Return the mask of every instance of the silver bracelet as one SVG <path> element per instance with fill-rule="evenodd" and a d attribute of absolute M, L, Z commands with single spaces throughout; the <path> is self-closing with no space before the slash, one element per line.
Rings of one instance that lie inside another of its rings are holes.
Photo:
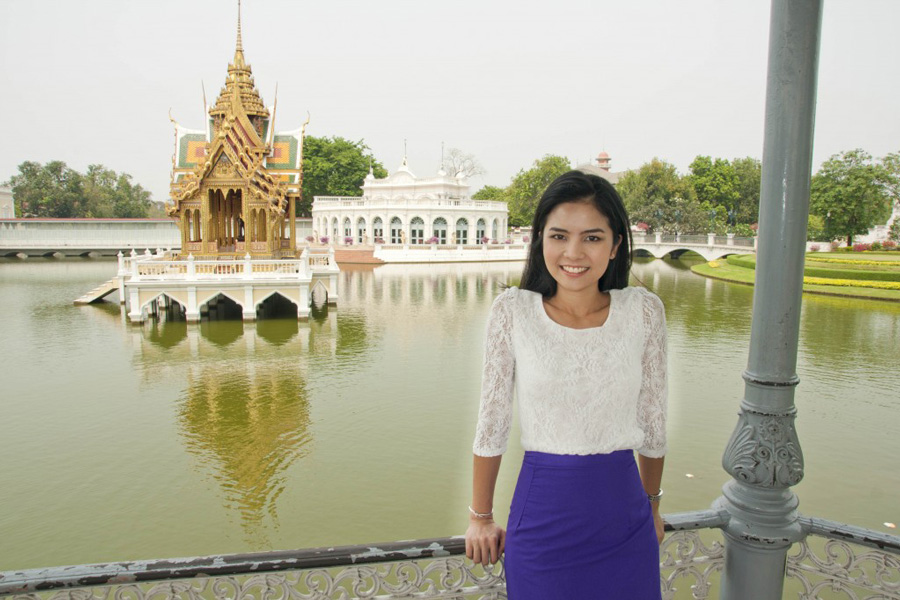
<path fill-rule="evenodd" d="M 467 508 L 473 517 L 484 519 L 493 517 L 493 511 L 485 513 L 481 513 L 477 512 L 473 509 L 471 505 Z"/>
<path fill-rule="evenodd" d="M 658 503 L 665 492 L 660 488 L 659 492 L 656 494 L 647 494 L 647 497 L 650 502 L 653 502 Z"/>

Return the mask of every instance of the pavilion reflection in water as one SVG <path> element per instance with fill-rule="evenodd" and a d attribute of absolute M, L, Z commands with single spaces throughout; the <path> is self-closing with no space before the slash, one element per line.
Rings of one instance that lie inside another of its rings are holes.
<path fill-rule="evenodd" d="M 247 536 L 257 541 L 265 535 L 264 517 L 277 519 L 276 500 L 286 486 L 286 469 L 309 453 L 313 439 L 310 431 L 310 409 L 303 376 L 295 366 L 258 364 L 238 360 L 190 366 L 187 379 L 188 386 L 181 399 L 178 416 L 187 451 L 200 457 L 203 470 L 210 470 L 224 493 L 226 505 L 238 512 Z"/>
<path fill-rule="evenodd" d="M 161 318 L 132 330 L 135 367 L 143 370 L 146 377 L 177 370 L 186 383 L 177 401 L 176 418 L 186 451 L 197 457 L 197 468 L 219 485 L 225 507 L 238 515 L 246 537 L 255 544 L 265 544 L 267 520 L 277 521 L 276 501 L 288 482 L 287 470 L 310 453 L 313 444 L 305 362 L 296 358 L 308 354 L 311 343 L 317 352 L 335 353 L 337 344 L 322 341 L 335 339 L 326 308 L 320 308 L 324 318 L 310 320 L 303 337 L 296 319 L 273 319 L 267 322 L 245 323 L 239 319 L 203 320 L 199 327 L 191 327 L 181 318 Z"/>

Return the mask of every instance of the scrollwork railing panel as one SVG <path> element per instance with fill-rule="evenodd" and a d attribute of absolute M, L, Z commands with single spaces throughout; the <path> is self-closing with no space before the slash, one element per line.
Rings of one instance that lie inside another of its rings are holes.
<path fill-rule="evenodd" d="M 812 600 L 825 597 L 852 600 L 900 600 L 900 556 L 836 539 L 829 539 L 811 534 L 802 542 L 795 544 L 788 556 L 786 571 L 786 586 L 799 587 L 798 591 L 800 600 Z M 827 596 L 820 595 L 827 592 Z"/>
<path fill-rule="evenodd" d="M 686 590 L 689 584 L 691 591 L 691 598 L 698 600 L 710 598 L 710 591 L 716 584 L 724 566 L 724 547 L 721 541 L 721 535 L 718 531 L 704 530 L 703 536 L 699 530 L 673 532 L 666 537 L 660 550 L 661 584 L 663 600 L 671 600 L 688 597 L 685 592 L 675 595 L 680 590 Z"/>
<path fill-rule="evenodd" d="M 482 570 L 459 556 L 389 563 L 244 575 L 219 576 L 145 583 L 126 583 L 10 596 L 13 600 L 381 600 L 417 598 L 439 600 L 498 600 L 506 598 L 505 583 L 502 573 L 502 563 Z"/>

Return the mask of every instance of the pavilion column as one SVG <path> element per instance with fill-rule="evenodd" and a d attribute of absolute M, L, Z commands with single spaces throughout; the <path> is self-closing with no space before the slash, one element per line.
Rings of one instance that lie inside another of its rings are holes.
<path fill-rule="evenodd" d="M 226 244 L 226 221 L 225 198 L 221 190 L 217 190 L 217 205 L 218 209 L 217 216 L 218 230 L 217 241 L 220 246 Z"/>
<path fill-rule="evenodd" d="M 726 551 L 720 598 L 727 600 L 773 600 L 782 598 L 786 558 L 790 546 L 804 537 L 797 514 L 798 499 L 790 488 L 803 478 L 803 457 L 794 424 L 796 413 L 793 393 L 798 382 L 796 367 L 812 154 L 822 0 L 772 0 L 759 227 L 759 242 L 748 367 L 744 373 L 745 387 L 737 425 L 723 455 L 723 466 L 734 478 L 723 486 L 723 494 L 713 505 L 728 515 L 724 530 Z"/>
<path fill-rule="evenodd" d="M 290 197 L 288 198 L 289 204 L 289 215 L 290 223 L 289 230 L 290 242 L 289 247 L 292 254 L 296 254 L 297 246 L 296 215 L 296 203 L 299 198 Z"/>
<path fill-rule="evenodd" d="M 202 194 L 200 199 L 199 224 L 201 232 L 201 253 L 205 254 L 209 251 L 208 246 L 212 237 L 210 229 L 210 212 L 212 197 L 211 192 L 207 191 L 204 198 Z"/>
<path fill-rule="evenodd" d="M 230 245 L 234 244 L 235 240 L 235 227 L 234 192 L 229 190 L 226 203 L 227 205 L 227 218 L 228 222 L 227 231 L 227 243 Z"/>

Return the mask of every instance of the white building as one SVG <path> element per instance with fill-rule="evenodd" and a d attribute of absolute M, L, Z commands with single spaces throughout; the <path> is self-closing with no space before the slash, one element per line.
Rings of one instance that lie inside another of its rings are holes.
<path fill-rule="evenodd" d="M 383 179 L 376 179 L 370 170 L 362 187 L 362 197 L 315 197 L 312 208 L 313 236 L 319 241 L 326 236 L 332 244 L 371 244 L 402 245 L 431 243 L 462 246 L 482 244 L 484 240 L 500 244 L 506 240 L 508 229 L 508 208 L 505 202 L 481 200 L 474 200 L 469 197 L 469 185 L 462 176 L 450 176 L 442 169 L 432 178 L 418 178 L 411 172 L 405 158 L 402 164 L 394 173 Z"/>
<path fill-rule="evenodd" d="M 854 242 L 862 243 L 883 242 L 889 239 L 889 232 L 891 227 L 895 221 L 900 221 L 900 202 L 894 202 L 892 213 L 885 225 L 878 225 L 869 229 L 868 233 L 864 235 L 854 236 Z"/>
<path fill-rule="evenodd" d="M 15 209 L 12 190 L 8 187 L 4 186 L 0 186 L 0 218 L 5 219 L 9 219 L 16 218 Z"/>

